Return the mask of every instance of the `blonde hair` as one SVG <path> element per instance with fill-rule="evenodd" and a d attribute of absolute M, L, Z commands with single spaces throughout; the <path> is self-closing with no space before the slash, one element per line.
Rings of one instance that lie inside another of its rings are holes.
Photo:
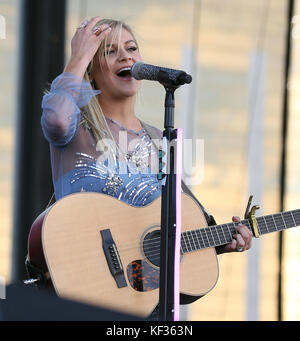
<path fill-rule="evenodd" d="M 122 29 L 126 29 L 132 36 L 138 46 L 136 41 L 135 36 L 132 30 L 128 25 L 121 21 L 110 19 L 101 19 L 95 26 L 95 28 L 102 25 L 106 24 L 110 26 L 112 30 L 110 34 L 112 38 L 111 40 L 110 47 L 107 43 L 107 35 L 101 43 L 94 57 L 90 63 L 84 75 L 84 79 L 89 82 L 90 80 L 89 75 L 94 67 L 102 67 L 104 59 L 107 63 L 108 57 L 108 52 L 111 48 L 112 42 L 118 39 L 118 46 L 120 46 L 121 37 Z M 109 128 L 103 112 L 97 97 L 94 96 L 88 104 L 83 108 L 82 113 L 82 118 L 81 123 L 87 123 L 96 142 L 103 139 L 108 138 L 114 139 Z M 95 82 L 91 82 L 92 88 L 96 90 L 96 86 Z"/>

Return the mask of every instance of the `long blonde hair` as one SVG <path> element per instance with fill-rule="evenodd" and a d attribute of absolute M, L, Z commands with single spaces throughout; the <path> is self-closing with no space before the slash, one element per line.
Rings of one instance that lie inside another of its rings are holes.
<path fill-rule="evenodd" d="M 95 140 L 97 142 L 103 139 L 111 138 L 113 140 L 112 135 L 97 97 L 94 96 L 88 104 L 83 108 L 82 112 L 82 116 L 81 123 L 89 124 L 88 125 Z M 111 48 L 112 41 L 118 40 L 119 44 L 117 45 L 120 46 L 121 37 L 122 29 L 126 29 L 132 36 L 136 43 L 137 44 L 134 33 L 130 27 L 122 21 L 110 19 L 101 19 L 95 26 L 95 28 L 104 24 L 106 24 L 110 26 L 112 30 L 110 35 L 112 36 L 111 45 L 107 47 L 107 35 L 101 43 L 93 59 L 90 63 L 84 75 L 84 79 L 87 81 L 91 81 L 89 75 L 91 71 L 95 66 L 96 61 L 96 67 L 101 67 L 105 58 L 107 63 L 108 55 L 107 51 Z M 93 89 L 97 90 L 95 82 L 90 82 Z"/>

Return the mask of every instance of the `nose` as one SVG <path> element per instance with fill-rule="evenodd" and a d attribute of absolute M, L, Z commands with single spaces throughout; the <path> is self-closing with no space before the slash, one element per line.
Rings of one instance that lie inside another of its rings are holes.
<path fill-rule="evenodd" d="M 121 48 L 119 51 L 119 58 L 118 58 L 120 62 L 127 60 L 133 60 L 132 56 L 131 55 L 126 49 Z"/>

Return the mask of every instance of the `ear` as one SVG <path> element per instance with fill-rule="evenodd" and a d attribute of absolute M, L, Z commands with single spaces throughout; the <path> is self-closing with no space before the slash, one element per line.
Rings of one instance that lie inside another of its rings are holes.
<path fill-rule="evenodd" d="M 87 71 L 89 78 L 90 82 L 94 81 L 94 71 L 96 71 L 96 74 L 99 67 L 99 64 L 98 59 L 94 57 L 93 59 L 88 66 Z"/>
<path fill-rule="evenodd" d="M 92 61 L 91 61 L 88 66 L 86 72 L 87 70 L 88 77 L 89 75 L 89 80 L 90 82 L 94 79 L 93 74 L 93 65 Z"/>
<path fill-rule="evenodd" d="M 87 73 L 88 73 L 89 81 L 94 88 L 96 84 L 95 80 L 94 75 L 94 74 L 90 69 Z"/>
<path fill-rule="evenodd" d="M 95 79 L 91 78 L 93 79 L 90 78 L 90 83 L 96 91 L 97 89 L 98 91 L 98 89 Z"/>

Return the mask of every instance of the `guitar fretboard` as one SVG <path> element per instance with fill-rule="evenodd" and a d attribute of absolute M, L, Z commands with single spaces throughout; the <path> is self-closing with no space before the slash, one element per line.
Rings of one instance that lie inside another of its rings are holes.
<path fill-rule="evenodd" d="M 235 222 L 225 224 L 210 226 L 199 229 L 186 231 L 181 234 L 181 253 L 186 253 L 206 248 L 214 247 L 226 244 L 231 242 L 238 226 L 239 223 Z M 260 235 L 280 231 L 300 225 L 300 209 L 264 216 L 258 217 L 256 219 L 258 227 L 258 231 Z M 241 221 L 242 224 L 247 226 L 250 229 L 252 229 L 249 218 Z"/>

